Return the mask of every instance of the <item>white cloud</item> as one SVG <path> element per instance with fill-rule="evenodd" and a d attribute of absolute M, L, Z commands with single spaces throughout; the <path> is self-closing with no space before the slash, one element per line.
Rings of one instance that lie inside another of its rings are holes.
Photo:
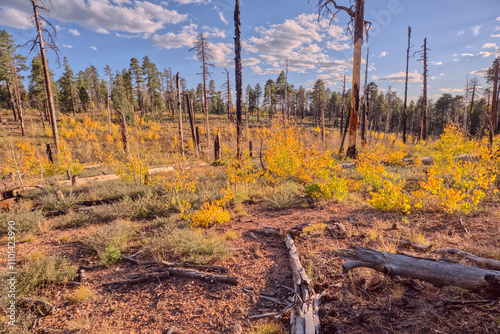
<path fill-rule="evenodd" d="M 220 11 L 218 11 L 218 14 L 220 19 L 223 23 L 227 25 L 228 24 L 229 24 L 227 20 L 225 18 L 222 12 Z"/>
<path fill-rule="evenodd" d="M 471 73 L 470 71 L 470 74 L 480 76 L 486 76 L 488 69 L 489 68 L 483 68 L 481 69 L 472 71 Z"/>
<path fill-rule="evenodd" d="M 67 30 L 70 31 L 68 32 L 75 36 L 80 36 L 80 32 L 76 29 L 71 29 Z"/>
<path fill-rule="evenodd" d="M 497 35 L 492 34 L 492 35 L 489 36 L 495 38 L 500 37 L 500 34 L 495 34 Z"/>
<path fill-rule="evenodd" d="M 204 36 L 204 37 L 209 38 L 213 37 L 218 38 L 225 38 L 226 36 L 226 31 L 222 30 L 218 28 L 214 27 L 203 26 L 202 28 Z"/>
<path fill-rule="evenodd" d="M 471 28 L 473 35 L 473 36 L 477 36 L 479 35 L 479 31 L 481 27 L 480 25 L 475 25 L 477 26 L 471 27 Z"/>
<path fill-rule="evenodd" d="M 488 57 L 494 54 L 494 52 L 484 51 L 482 51 L 477 54 L 480 55 L 483 57 Z"/>
<path fill-rule="evenodd" d="M 69 48 L 70 48 L 70 49 L 74 47 L 71 45 L 63 44 L 62 47 Z"/>
<path fill-rule="evenodd" d="M 253 66 L 255 67 L 250 67 L 250 71 L 252 71 L 254 73 L 259 74 L 263 74 L 263 73 L 262 69 L 258 66 Z"/>
<path fill-rule="evenodd" d="M 95 46 L 90 46 L 90 50 L 91 49 L 95 51 L 97 51 L 97 47 Z"/>
<path fill-rule="evenodd" d="M 328 41 L 327 44 L 327 48 L 332 49 L 336 51 L 341 51 L 345 50 L 350 49 L 350 45 L 346 43 L 339 43 L 335 41 Z"/>
<path fill-rule="evenodd" d="M 483 45 L 482 48 L 485 49 L 489 49 L 498 47 L 496 45 L 496 43 L 487 43 Z"/>
<path fill-rule="evenodd" d="M 388 54 L 388 52 L 384 52 L 386 51 L 382 52 L 379 54 L 379 57 L 386 57 Z"/>
<path fill-rule="evenodd" d="M 445 74 L 443 73 L 439 73 L 439 76 L 443 76 Z"/>
<path fill-rule="evenodd" d="M 440 91 L 447 93 L 453 93 L 462 92 L 465 90 L 462 88 L 441 88 Z"/>
<path fill-rule="evenodd" d="M 51 5 L 49 5 L 50 12 L 47 17 L 63 22 L 79 23 L 89 30 L 102 32 L 115 31 L 120 32 L 152 34 L 162 29 L 168 24 L 177 24 L 187 20 L 188 14 L 181 14 L 175 10 L 166 9 L 164 1 L 161 5 L 145 0 L 135 0 L 135 2 L 119 0 L 112 1 L 108 0 L 51 0 Z M 32 10 L 28 1 L 10 0 L 2 0 L 2 4 L 6 7 L 13 7 L 2 10 L 2 13 L 13 8 L 31 16 Z M 4 19 L 0 20 L 4 25 Z"/>
<path fill-rule="evenodd" d="M 461 36 L 459 35 L 464 35 L 465 33 L 465 31 L 463 30 L 461 30 L 457 32 L 457 35 Z"/>
<path fill-rule="evenodd" d="M 466 57 L 471 57 L 475 55 L 471 53 L 470 53 L 462 53 L 461 56 Z"/>
<path fill-rule="evenodd" d="M 208 43 L 208 45 L 213 57 L 213 62 L 215 66 L 222 67 L 234 67 L 234 62 L 233 58 L 234 58 L 233 44 L 229 43 Z"/>
<path fill-rule="evenodd" d="M 173 1 L 183 5 L 190 4 L 194 4 L 209 3 L 212 1 L 210 0 L 173 0 Z"/>
<path fill-rule="evenodd" d="M 405 82 L 406 74 L 406 73 L 402 71 L 400 72 L 388 75 L 387 76 L 378 78 L 378 80 L 383 80 L 397 82 Z M 411 82 L 420 82 L 421 80 L 421 76 L 416 70 L 413 72 L 408 73 L 408 81 Z"/>
<path fill-rule="evenodd" d="M 155 35 L 152 37 L 153 43 L 156 46 L 168 49 L 180 48 L 184 46 L 193 47 L 197 39 L 197 24 L 190 24 L 190 25 L 182 27 L 182 31 L 178 34 L 170 32 L 162 35 Z"/>
<path fill-rule="evenodd" d="M 495 21 L 500 21 L 500 17 L 497 17 Z"/>
<path fill-rule="evenodd" d="M 439 78 L 435 76 L 431 76 L 430 79 L 432 80 L 437 79 Z"/>
<path fill-rule="evenodd" d="M 258 54 L 258 58 L 262 61 L 259 65 L 263 73 L 270 74 L 280 73 L 284 68 L 284 62 L 285 58 L 289 60 L 289 70 L 293 72 L 304 73 L 311 71 L 321 72 L 334 71 L 344 72 L 350 66 L 343 60 L 334 60 L 317 44 L 326 40 L 326 47 L 339 51 L 350 49 L 349 43 L 342 43 L 348 39 L 342 27 L 335 25 L 330 25 L 330 21 L 326 19 L 318 20 L 317 14 L 302 14 L 294 18 L 288 19 L 281 23 L 271 24 L 266 27 L 259 27 L 255 29 L 256 35 L 252 36 L 243 42 L 244 49 L 248 52 Z"/>
<path fill-rule="evenodd" d="M 440 62 L 434 61 L 429 62 L 433 65 L 439 66 L 444 64 L 442 63 L 444 62 L 438 61 Z"/>
<path fill-rule="evenodd" d="M 19 29 L 24 29 L 33 28 L 33 24 L 32 24 L 30 19 L 30 15 L 26 13 L 13 8 L 4 8 L 0 10 L 0 20 L 1 24 L 7 26 Z"/>
<path fill-rule="evenodd" d="M 261 61 L 259 59 L 255 58 L 246 58 L 248 59 L 243 59 L 242 62 L 243 66 L 253 66 L 259 64 Z"/>

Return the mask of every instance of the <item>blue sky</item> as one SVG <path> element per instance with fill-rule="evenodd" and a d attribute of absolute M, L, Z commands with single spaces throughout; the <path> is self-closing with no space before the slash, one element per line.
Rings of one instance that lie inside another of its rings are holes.
<path fill-rule="evenodd" d="M 58 43 L 62 56 L 67 57 L 75 73 L 92 64 L 103 74 L 104 67 L 109 64 L 114 71 L 129 67 L 131 57 L 141 60 L 147 54 L 160 69 L 169 67 L 187 80 L 188 87 L 194 87 L 200 82 L 199 63 L 188 50 L 194 43 L 199 32 L 204 32 L 210 43 L 216 66 L 213 77 L 218 87 L 224 82 L 224 67 L 231 71 L 234 82 L 233 21 L 234 0 L 52 0 L 46 4 L 51 11 L 47 16 L 58 29 Z M 478 0 L 473 3 L 465 0 L 366 0 L 365 19 L 372 22 L 368 43 L 365 42 L 363 54 L 370 48 L 368 79 L 376 82 L 381 90 L 391 85 L 402 97 L 403 91 L 408 24 L 412 27 L 412 53 L 422 46 L 424 37 L 428 37 L 429 59 L 429 98 L 436 99 L 443 93 L 463 94 L 466 77 L 478 76 L 485 89 L 484 71 L 500 53 L 500 0 Z M 312 88 L 316 79 L 322 79 L 332 90 L 340 90 L 342 77 L 346 74 L 349 88 L 352 62 L 352 39 L 346 33 L 347 15 L 341 11 L 329 25 L 329 18 L 323 17 L 318 21 L 316 0 L 241 0 L 241 8 L 244 69 L 243 85 L 264 84 L 270 77 L 275 80 L 289 59 L 289 83 Z M 7 29 L 18 44 L 23 44 L 34 37 L 36 33 L 30 20 L 30 2 L 22 0 L 0 0 L 0 29 Z M 410 59 L 410 77 L 409 98 L 416 100 L 422 91 L 422 66 L 416 56 Z M 52 61 L 51 69 L 59 76 L 63 68 L 57 69 Z M 349 0 L 337 0 L 339 4 L 347 4 Z M 21 52 L 27 55 L 29 50 L 21 47 Z"/>

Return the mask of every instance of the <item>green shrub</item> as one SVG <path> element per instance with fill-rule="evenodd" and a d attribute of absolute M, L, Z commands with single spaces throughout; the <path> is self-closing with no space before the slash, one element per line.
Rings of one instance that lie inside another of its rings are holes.
<path fill-rule="evenodd" d="M 16 235 L 29 233 L 36 234 L 41 234 L 46 229 L 40 229 L 40 227 L 44 225 L 45 218 L 41 210 L 30 210 L 26 208 L 22 208 L 16 211 L 0 214 L 0 234 L 6 234 L 8 230 L 7 231 L 9 221 L 14 221 L 15 223 Z"/>
<path fill-rule="evenodd" d="M 211 262 L 228 258 L 230 254 L 229 246 L 226 241 L 222 238 L 210 235 L 204 236 L 202 231 L 189 228 L 180 229 L 176 228 L 172 229 L 167 227 L 162 229 L 149 239 L 148 242 L 152 255 L 158 260 L 168 260 L 173 258 L 178 261 L 199 264 L 205 264 Z"/>
<path fill-rule="evenodd" d="M 137 229 L 136 225 L 129 221 L 117 220 L 110 224 L 94 228 L 94 232 L 84 241 L 88 246 L 97 252 L 100 258 L 100 264 L 108 266 L 116 262 L 120 258 L 122 250 L 124 250 L 127 243 L 133 236 Z"/>

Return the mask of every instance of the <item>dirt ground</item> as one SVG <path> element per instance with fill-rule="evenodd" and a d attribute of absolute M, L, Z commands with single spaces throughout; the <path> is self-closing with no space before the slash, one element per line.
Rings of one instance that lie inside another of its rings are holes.
<path fill-rule="evenodd" d="M 406 278 L 391 279 L 370 269 L 356 269 L 346 274 L 342 270 L 343 260 L 336 255 L 336 251 L 356 245 L 381 250 L 395 246 L 386 244 L 382 238 L 389 237 L 409 240 L 413 238 L 437 248 L 454 247 L 483 256 L 500 257 L 500 225 L 498 204 L 490 204 L 489 210 L 472 217 L 462 217 L 464 225 L 472 236 L 467 235 L 457 216 L 424 213 L 407 217 L 399 214 L 380 212 L 364 206 L 353 207 L 341 204 L 310 205 L 306 207 L 274 211 L 267 210 L 259 202 L 245 204 L 246 215 L 212 229 L 220 235 L 233 230 L 238 236 L 230 241 L 233 248 L 233 255 L 229 260 L 213 264 L 229 267 L 228 275 L 241 276 L 242 282 L 237 286 L 205 282 L 175 277 L 142 284 L 101 286 L 105 283 L 125 279 L 137 274 L 158 271 L 157 265 L 140 265 L 122 260 L 108 268 L 97 265 L 98 258 L 80 242 L 60 242 L 60 236 L 69 233 L 77 238 L 86 234 L 88 229 L 54 230 L 32 242 L 18 244 L 18 250 L 21 255 L 37 250 L 66 256 L 77 266 L 94 264 L 95 269 L 86 271 L 86 282 L 98 292 L 96 296 L 80 303 L 69 303 L 68 298 L 74 288 L 69 286 L 58 286 L 53 288 L 49 299 L 57 308 L 54 314 L 39 319 L 33 333 L 167 333 L 168 329 L 175 327 L 174 333 L 240 333 L 240 326 L 244 332 L 261 323 L 269 321 L 272 317 L 249 319 L 253 316 L 280 311 L 286 305 L 257 297 L 260 293 L 283 302 L 292 295 L 293 284 L 287 249 L 283 237 L 252 234 L 249 230 L 267 225 L 287 230 L 303 223 L 342 223 L 348 232 L 348 237 L 342 238 L 328 233 L 298 237 L 295 241 L 304 267 L 313 280 L 316 293 L 325 292 L 321 301 L 320 316 L 321 333 L 500 333 L 500 306 L 498 297 L 474 293 L 454 287 L 437 288 L 425 282 Z M 421 256 L 435 256 L 429 251 L 425 252 L 399 247 L 399 252 Z M 285 314 L 280 320 L 285 331 L 289 331 L 289 314 Z M 142 261 L 150 261 L 145 252 L 135 258 Z M 124 255 L 130 255 L 141 248 L 131 249 Z M 149 223 L 143 222 L 145 232 Z"/>

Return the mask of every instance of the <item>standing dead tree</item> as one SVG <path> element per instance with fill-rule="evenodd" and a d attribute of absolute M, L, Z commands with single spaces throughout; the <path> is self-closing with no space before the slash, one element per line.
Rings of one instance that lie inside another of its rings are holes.
<path fill-rule="evenodd" d="M 37 4 L 37 0 L 30 0 L 33 8 L 35 22 L 37 30 L 37 37 L 32 41 L 27 43 L 32 43 L 31 52 L 37 44 L 39 45 L 43 68 L 45 83 L 45 88 L 50 111 L 49 115 L 51 121 L 54 145 L 56 157 L 59 153 L 59 142 L 57 125 L 55 107 L 50 80 L 50 75 L 45 53 L 45 45 L 55 52 L 58 61 L 59 63 L 58 48 L 54 41 L 57 34 L 56 30 L 52 24 L 37 12 L 40 10 L 48 12 L 50 11 L 46 8 Z M 42 28 L 41 21 L 43 21 L 47 26 L 51 28 L 51 32 L 46 28 Z M 46 32 L 47 39 L 44 38 L 43 33 Z M 39 0 L 42 5 L 44 0 Z"/>
<path fill-rule="evenodd" d="M 225 72 L 222 72 L 222 74 L 226 74 L 227 78 L 227 79 L 226 83 L 224 83 L 222 88 L 225 88 L 226 91 L 227 105 L 228 118 L 231 122 L 233 121 L 232 106 L 231 92 L 230 75 L 229 77 L 230 72 L 225 68 L 224 67 Z"/>
<path fill-rule="evenodd" d="M 214 68 L 215 66 L 211 61 L 213 60 L 213 56 L 209 47 L 208 43 L 202 33 L 200 33 L 197 41 L 194 47 L 191 48 L 190 51 L 196 51 L 196 58 L 202 62 L 202 73 L 197 74 L 202 75 L 203 81 L 203 92 L 204 106 L 207 146 L 210 147 L 210 135 L 209 122 L 208 107 L 207 90 L 206 83 L 207 77 L 212 74 L 209 70 L 209 68 Z"/>
<path fill-rule="evenodd" d="M 361 121 L 361 142 L 363 146 L 366 146 L 366 132 L 367 110 L 368 97 L 367 84 L 368 75 L 369 61 L 369 48 L 367 48 L 366 62 L 365 71 L 364 94 L 363 108 L 362 112 Z"/>
<path fill-rule="evenodd" d="M 406 143 L 406 138 L 407 122 L 406 117 L 407 101 L 408 81 L 409 60 L 409 54 L 411 46 L 410 44 L 411 34 L 411 28 L 412 27 L 408 26 L 408 43 L 406 61 L 406 68 L 405 87 L 405 91 L 404 102 L 402 119 L 403 127 L 403 143 Z"/>
<path fill-rule="evenodd" d="M 493 83 L 493 87 L 492 96 L 493 94 L 492 102 L 490 118 L 490 124 L 489 143 L 491 149 L 493 146 L 493 138 L 495 130 L 496 118 L 496 113 L 498 102 L 498 93 L 497 95 L 498 87 L 498 79 L 499 73 L 500 59 L 495 62 L 494 74 Z"/>
<path fill-rule="evenodd" d="M 476 77 L 470 80 L 469 87 L 472 86 L 472 93 L 470 105 L 469 114 L 467 125 L 467 129 L 471 129 L 471 121 L 474 104 L 474 103 L 476 88 L 478 86 L 479 82 L 478 78 Z"/>
<path fill-rule="evenodd" d="M 319 13 L 331 15 L 331 21 L 339 11 L 344 11 L 352 18 L 347 27 L 350 32 L 353 25 L 354 27 L 354 33 L 353 35 L 354 41 L 353 69 L 350 120 L 349 129 L 348 148 L 346 153 L 347 157 L 356 158 L 357 154 L 356 146 L 358 122 L 360 113 L 360 97 L 361 75 L 361 65 L 363 42 L 363 37 L 364 31 L 368 32 L 371 23 L 364 20 L 364 6 L 365 0 L 355 0 L 355 5 L 348 7 L 337 5 L 336 0 L 319 0 Z M 333 5 L 334 9 L 331 6 Z"/>
<path fill-rule="evenodd" d="M 239 0 L 236 0 L 234 16 L 235 28 L 235 71 L 236 93 L 236 101 L 237 133 L 237 157 L 238 161 L 241 161 L 242 153 L 242 71 L 241 48 L 241 29 L 240 8 L 240 4 Z"/>
<path fill-rule="evenodd" d="M 424 43 L 421 50 L 416 52 L 423 56 L 418 60 L 423 63 L 423 90 L 422 105 L 420 121 L 420 127 L 419 140 L 425 141 L 427 137 L 427 106 L 427 76 L 428 72 L 427 67 L 428 54 L 427 53 L 430 49 L 427 48 L 427 38 L 425 38 Z"/>
<path fill-rule="evenodd" d="M 183 130 L 182 125 L 182 102 L 180 85 L 180 81 L 179 72 L 177 72 L 176 77 L 177 99 L 179 122 L 180 149 L 183 159 L 185 155 L 184 150 Z"/>

